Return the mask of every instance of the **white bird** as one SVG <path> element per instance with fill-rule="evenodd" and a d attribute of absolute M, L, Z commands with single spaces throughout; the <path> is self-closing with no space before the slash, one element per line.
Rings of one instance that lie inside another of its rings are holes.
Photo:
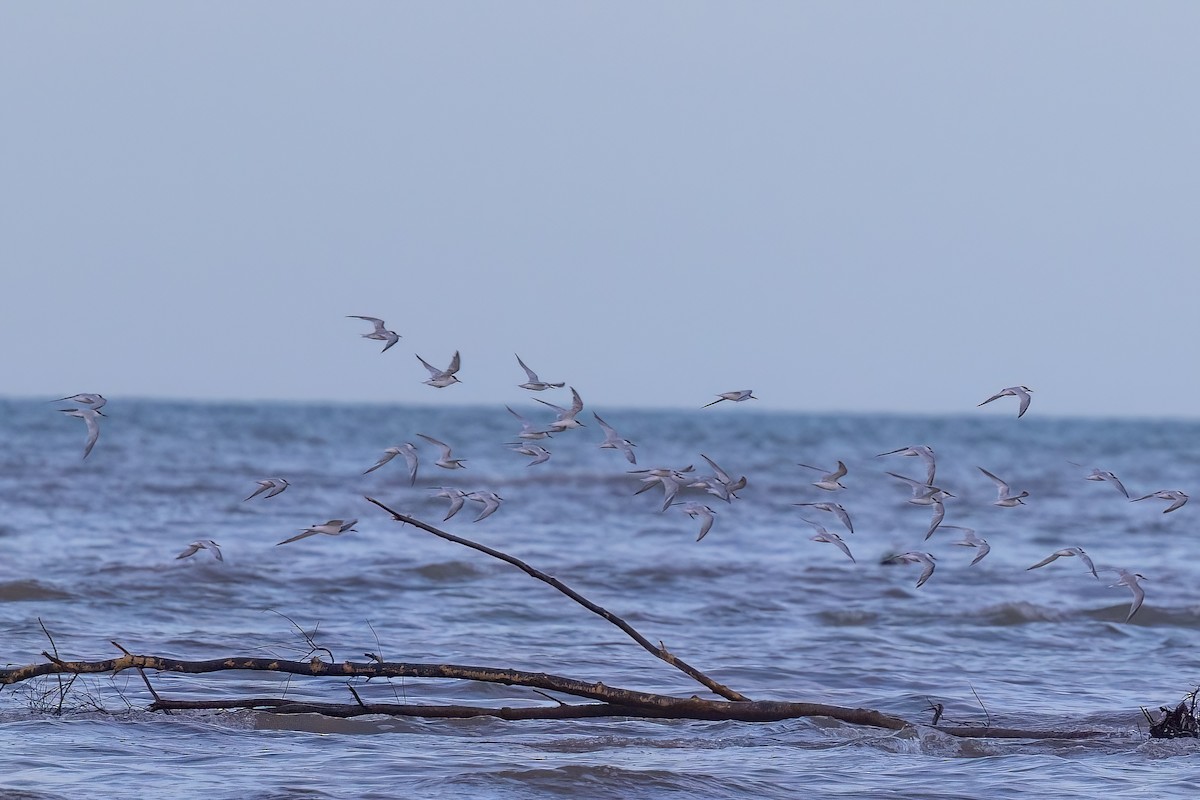
<path fill-rule="evenodd" d="M 466 459 L 461 459 L 451 458 L 452 450 L 450 446 L 434 438 L 424 434 L 419 433 L 416 435 L 441 449 L 442 453 L 441 457 L 435 462 L 436 465 L 447 469 L 454 469 L 465 468 L 463 463 Z"/>
<path fill-rule="evenodd" d="M 393 331 L 386 329 L 384 321 L 374 317 L 355 315 L 348 315 L 348 318 L 355 318 L 371 322 L 374 326 L 374 330 L 366 334 L 361 334 L 362 338 L 387 342 L 381 352 L 384 352 L 398 342 L 401 337 Z"/>
<path fill-rule="evenodd" d="M 830 532 L 819 524 L 811 520 L 802 517 L 801 519 L 810 525 L 816 530 L 816 534 L 809 538 L 813 541 L 833 544 L 839 548 L 852 562 L 857 563 L 845 542 L 838 534 Z"/>
<path fill-rule="evenodd" d="M 701 407 L 706 408 L 723 401 L 741 402 L 750 399 L 759 399 L 752 395 L 752 390 L 740 390 L 720 393 L 717 399 Z"/>
<path fill-rule="evenodd" d="M 1172 504 L 1167 507 L 1162 513 L 1169 513 L 1183 506 L 1188 501 L 1189 496 L 1183 492 L 1178 490 L 1161 490 L 1130 501 L 1135 502 L 1151 498 L 1155 498 L 1172 501 Z"/>
<path fill-rule="evenodd" d="M 1078 556 L 1095 578 L 1099 578 L 1096 569 L 1090 557 L 1082 548 L 1076 547 L 1070 547 L 1056 551 L 1043 560 L 1027 568 L 1027 571 L 1045 566 L 1060 557 L 1065 557 Z"/>
<path fill-rule="evenodd" d="M 1010 486 L 1002 480 L 982 467 L 977 468 L 997 485 L 997 499 L 993 501 L 993 505 L 1004 507 L 1014 507 L 1017 505 L 1024 505 L 1022 498 L 1029 496 L 1028 491 L 1022 491 L 1018 494 L 1013 494 Z"/>
<path fill-rule="evenodd" d="M 182 552 L 176 556 L 177 560 L 189 557 L 194 555 L 202 549 L 207 549 L 217 561 L 223 561 L 223 556 L 217 543 L 211 540 L 199 540 L 192 543 Z"/>
<path fill-rule="evenodd" d="M 934 453 L 932 448 L 926 445 L 914 445 L 879 454 L 875 457 L 882 457 L 892 455 L 898 455 L 910 457 L 918 457 L 922 459 L 926 466 L 927 477 L 925 482 L 928 486 L 933 484 L 936 471 L 936 462 Z"/>
<path fill-rule="evenodd" d="M 812 484 L 817 487 L 829 491 L 834 491 L 846 488 L 839 479 L 847 474 L 847 469 L 845 465 L 842 461 L 838 461 L 836 470 L 823 475 L 821 480 Z M 797 465 L 822 472 L 826 471 L 822 468 L 804 464 Z"/>
<path fill-rule="evenodd" d="M 1128 623 L 1140 608 L 1144 600 L 1144 591 L 1137 581 L 1146 579 L 1144 575 L 1137 573 L 1133 573 L 1118 567 L 1119 580 L 1109 588 L 1123 586 L 1128 587 L 1134 596 L 1125 622 Z"/>
<path fill-rule="evenodd" d="M 528 443 L 515 443 L 509 446 L 513 451 L 522 455 L 528 456 L 532 459 L 526 466 L 532 466 L 546 462 L 552 456 L 551 452 L 539 445 Z"/>
<path fill-rule="evenodd" d="M 1030 402 L 1030 394 L 1033 390 L 1028 387 L 1021 385 L 1022 386 L 1009 387 L 1004 389 L 978 404 L 979 407 L 1002 397 L 1009 396 L 1018 397 L 1020 400 L 1018 419 L 1025 413 L 1029 406 Z"/>
<path fill-rule="evenodd" d="M 107 401 L 102 395 L 91 393 L 81 393 L 68 397 L 61 398 L 53 402 L 62 402 L 66 401 L 79 403 L 97 411 L 105 405 Z"/>
<path fill-rule="evenodd" d="M 715 511 L 706 505 L 696 502 L 690 502 L 682 504 L 682 511 L 693 519 L 702 519 L 700 531 L 696 541 L 702 540 L 711 529 L 714 522 Z"/>
<path fill-rule="evenodd" d="M 489 516 L 496 511 L 503 502 L 503 499 L 499 495 L 492 491 L 474 491 L 466 494 L 464 498 L 484 504 L 484 508 L 474 522 L 477 522 Z"/>
<path fill-rule="evenodd" d="M 575 417 L 583 410 L 583 402 L 577 391 L 571 386 L 572 400 L 572 405 L 570 409 L 566 409 L 539 398 L 533 398 L 538 402 L 542 403 L 558 411 L 557 419 L 549 423 L 549 427 L 556 432 L 564 431 L 572 428 L 583 427 L 583 423 L 578 421 Z"/>
<path fill-rule="evenodd" d="M 517 385 L 521 388 L 533 391 L 542 391 L 549 388 L 562 388 L 566 382 L 551 383 L 541 381 L 536 373 L 527 366 L 518 355 L 515 354 L 520 367 L 526 372 L 527 378 L 527 382 Z"/>
<path fill-rule="evenodd" d="M 737 497 L 736 492 L 744 488 L 748 484 L 745 475 L 735 480 L 708 456 L 701 454 L 701 456 L 713 470 L 714 475 L 702 477 L 694 480 L 687 485 L 693 488 L 700 488 L 728 502 Z"/>
<path fill-rule="evenodd" d="M 265 498 L 272 497 L 286 490 L 290 484 L 286 479 L 280 478 L 274 478 L 256 481 L 258 488 L 243 501 L 248 500 L 262 493 L 266 492 Z"/>
<path fill-rule="evenodd" d="M 935 486 L 924 483 L 893 472 L 887 472 L 887 474 L 909 485 L 912 495 L 907 502 L 916 505 L 935 505 L 941 503 L 944 499 L 955 497 L 952 493 Z"/>
<path fill-rule="evenodd" d="M 71 416 L 83 419 L 86 425 L 87 433 L 83 454 L 84 459 L 89 455 L 98 439 L 99 433 L 98 417 L 106 415 L 98 409 L 89 407 L 78 409 L 62 409 L 61 411 Z"/>
<path fill-rule="evenodd" d="M 925 566 L 916 585 L 918 589 L 924 584 L 933 573 L 936 567 L 936 561 L 934 556 L 929 553 L 911 551 L 893 556 L 884 560 L 889 563 L 919 563 Z"/>
<path fill-rule="evenodd" d="M 1113 472 L 1096 468 L 1092 468 L 1090 473 L 1085 478 L 1085 480 L 1094 481 L 1109 481 L 1120 492 L 1127 498 L 1129 498 L 1129 493 L 1118 478 Z M 1078 467 L 1084 467 L 1084 465 L 1071 461 L 1067 462 Z"/>
<path fill-rule="evenodd" d="M 449 365 L 444 371 L 431 365 L 418 355 L 416 356 L 419 360 L 431 374 L 431 378 L 423 383 L 438 388 L 443 388 L 462 381 L 454 375 L 460 370 L 461 362 L 459 351 L 455 350 Z"/>
<path fill-rule="evenodd" d="M 353 525 L 357 524 L 357 519 L 346 520 L 334 519 L 319 525 L 315 525 L 301 530 L 299 534 L 280 542 L 276 546 L 289 543 L 318 534 L 337 536 L 347 532 L 354 531 Z"/>
<path fill-rule="evenodd" d="M 628 471 L 632 474 L 644 474 L 641 480 L 644 485 L 633 494 L 637 495 L 650 489 L 658 483 L 663 487 L 664 493 L 663 511 L 672 504 L 680 489 L 692 482 L 690 473 L 695 469 L 691 464 L 684 469 L 678 470 L 667 468 L 660 468 L 644 469 Z"/>
<path fill-rule="evenodd" d="M 415 445 L 406 441 L 403 445 L 387 448 L 379 461 L 367 469 L 363 474 L 369 473 L 383 466 L 397 456 L 401 455 L 405 457 L 410 475 L 410 485 L 415 485 L 418 467 L 418 453 Z"/>
<path fill-rule="evenodd" d="M 518 438 L 526 440 L 538 440 L 552 437 L 552 431 L 543 429 L 538 429 L 526 418 L 514 410 L 510 407 L 506 405 L 506 409 L 514 416 L 521 421 L 522 429 L 520 433 L 516 434 Z"/>
<path fill-rule="evenodd" d="M 844 507 L 840 503 L 820 502 L 813 503 L 792 503 L 796 506 L 806 506 L 815 508 L 817 510 L 834 514 L 848 530 L 851 533 L 855 533 L 850 516 Z"/>
<path fill-rule="evenodd" d="M 990 551 L 990 546 L 986 540 L 976 535 L 975 530 L 967 527 L 952 525 L 944 525 L 943 528 L 959 530 L 963 532 L 963 537 L 959 540 L 951 543 L 955 545 L 965 546 L 978 548 L 979 552 L 969 564 L 974 565 L 984 558 Z"/>
<path fill-rule="evenodd" d="M 636 457 L 632 448 L 636 446 L 633 442 L 622 437 L 597 414 L 593 412 L 594 417 L 605 434 L 605 440 L 598 447 L 602 449 L 616 449 L 621 451 L 629 463 L 636 464 Z"/>
<path fill-rule="evenodd" d="M 434 496 L 447 499 L 451 502 L 447 513 L 443 520 L 446 521 L 453 517 L 463 506 L 468 493 L 453 487 L 430 487 L 438 490 Z"/>

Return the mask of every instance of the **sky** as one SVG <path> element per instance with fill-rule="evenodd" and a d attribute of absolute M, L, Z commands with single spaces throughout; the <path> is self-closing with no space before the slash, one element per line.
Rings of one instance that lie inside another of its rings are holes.
<path fill-rule="evenodd" d="M 0 357 L 0 395 L 50 399 L 85 391 L 109 397 L 478 404 L 519 401 L 517 353 L 545 380 L 569 382 L 593 406 L 694 408 L 729 390 L 753 388 L 760 410 L 1012 415 L 1016 401 L 975 405 L 1008 385 L 1035 389 L 1030 415 L 1196 417 L 1200 383 L 1194 352 L 1200 329 L 1200 103 L 1200 4 L 1188 2 L 616 2 L 290 2 L 214 3 L 110 2 L 0 5 Z M 381 316 L 403 339 L 384 354 L 350 315 Z M 461 350 L 461 384 L 435 390 L 415 355 L 442 367 Z"/>

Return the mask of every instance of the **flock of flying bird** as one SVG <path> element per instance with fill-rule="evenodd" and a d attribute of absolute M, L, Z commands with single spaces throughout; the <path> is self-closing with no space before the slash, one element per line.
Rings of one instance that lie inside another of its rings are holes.
<path fill-rule="evenodd" d="M 698 542 L 713 528 L 716 512 L 703 502 L 678 499 L 681 493 L 694 488 L 730 503 L 747 484 L 745 475 L 735 479 L 706 455 L 701 454 L 712 474 L 698 474 L 691 465 L 682 469 L 648 468 L 628 470 L 643 482 L 636 495 L 660 486 L 663 491 L 662 512 L 673 506 L 700 523 Z M 906 484 L 912 493 L 907 503 L 931 507 L 933 516 L 924 537 L 927 541 L 938 529 L 954 529 L 962 536 L 952 544 L 977 548 L 972 566 L 989 554 L 991 546 L 971 528 L 943 523 L 946 512 L 944 501 L 956 496 L 934 484 L 937 464 L 932 447 L 914 444 L 877 455 L 921 458 L 925 468 L 924 481 L 891 472 L 886 474 Z M 577 418 L 585 406 L 578 392 L 570 386 L 572 404 L 566 408 L 538 398 L 533 398 L 556 412 L 556 418 L 540 427 L 507 405 L 506 409 L 522 424 L 509 448 L 530 459 L 528 467 L 545 463 L 552 455 L 540 442 L 557 434 L 586 426 Z M 495 513 L 505 500 L 493 491 L 436 486 L 433 496 L 450 502 L 444 521 L 451 519 L 470 501 L 481 505 L 475 523 Z M 77 403 L 77 407 L 60 410 L 67 415 L 83 419 L 88 430 L 82 457 L 87 458 L 99 438 L 99 420 L 108 401 L 100 394 L 80 393 L 55 401 Z M 1115 473 L 1093 468 L 1086 480 L 1108 482 L 1132 503 L 1154 498 L 1169 501 L 1163 513 L 1174 512 L 1186 503 L 1189 495 L 1177 490 L 1161 490 L 1133 499 Z M 401 455 L 406 462 L 410 486 L 416 483 L 420 458 L 418 448 L 412 441 L 388 448 L 363 474 L 380 469 Z M 355 530 L 356 519 L 334 519 L 305 528 L 277 544 L 282 545 L 320 534 L 335 537 Z M 460 382 L 461 357 L 457 350 L 443 370 L 416 356 L 431 376 L 423 383 L 441 389 Z M 1143 575 L 1120 568 L 1101 568 L 1118 574 L 1114 587 L 1127 587 L 1134 596 L 1125 621 L 1129 622 L 1144 602 Z M 630 464 L 636 465 L 635 446 L 593 411 L 592 416 L 606 436 L 599 448 L 618 450 Z M 915 563 L 923 567 L 915 586 L 920 587 L 933 575 L 937 563 L 933 554 L 914 550 L 888 557 L 884 563 Z M 840 460 L 834 470 L 803 464 L 797 465 L 822 474 L 812 485 L 831 494 L 847 488 L 840 482 L 849 470 Z M 981 466 L 978 470 L 997 486 L 996 507 L 1023 506 L 1027 491 L 1014 492 L 1009 484 Z M 376 317 L 349 315 L 374 325 L 362 338 L 384 342 L 384 353 L 402 338 Z M 447 470 L 463 469 L 465 459 L 453 457 L 451 445 L 420 432 L 416 436 L 437 448 L 440 454 L 433 464 Z M 1027 569 L 1039 569 L 1062 557 L 1078 557 L 1094 577 L 1100 577 L 1091 557 L 1080 546 L 1061 548 Z M 792 504 L 832 515 L 851 534 L 854 530 L 850 514 L 841 503 L 826 501 Z M 815 530 L 812 541 L 833 544 L 852 561 L 856 561 L 843 537 L 808 517 L 801 518 Z M 564 388 L 565 382 L 544 382 L 518 355 L 516 361 L 527 377 L 518 387 L 534 392 Z M 981 402 L 980 406 L 1008 396 L 1019 399 L 1018 419 L 1029 409 L 1032 390 L 1023 385 L 1005 388 Z M 257 487 L 246 499 L 275 497 L 290 487 L 287 479 L 276 477 L 257 481 Z M 192 542 L 177 558 L 188 558 L 205 549 L 218 561 L 224 560 L 219 545 L 210 539 Z M 756 398 L 749 389 L 718 393 L 717 398 L 701 407 L 705 408 L 727 401 L 735 404 Z"/>

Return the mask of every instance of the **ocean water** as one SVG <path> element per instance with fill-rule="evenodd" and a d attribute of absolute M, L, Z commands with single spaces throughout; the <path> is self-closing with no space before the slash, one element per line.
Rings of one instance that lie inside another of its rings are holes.
<path fill-rule="evenodd" d="M 137 674 L 78 677 L 60 705 L 55 677 L 4 687 L 0 695 L 0 791 L 11 797 L 110 796 L 131 790 L 201 797 L 381 797 L 459 794 L 472 797 L 875 797 L 1192 796 L 1197 776 L 1195 741 L 1149 741 L 1141 708 L 1175 703 L 1198 682 L 1194 638 L 1200 621 L 1195 504 L 1165 515 L 1163 500 L 1127 501 L 1111 484 L 1084 480 L 1092 466 L 1117 472 L 1135 498 L 1163 488 L 1190 491 L 1200 454 L 1200 426 L 1190 422 L 1044 419 L 986 412 L 947 418 L 764 413 L 743 405 L 674 412 L 596 409 L 637 446 L 638 467 L 706 467 L 701 453 L 750 483 L 732 504 L 692 491 L 683 496 L 715 509 L 713 530 L 698 543 L 699 522 L 646 491 L 619 452 L 598 449 L 602 435 L 585 410 L 586 428 L 554 435 L 549 462 L 534 467 L 505 447 L 520 427 L 503 408 L 149 402 L 110 398 L 96 450 L 82 461 L 84 425 L 44 402 L 0 399 L 0 639 L 8 666 L 39 662 L 52 645 L 64 659 L 104 659 L 130 651 L 198 660 L 235 655 L 306 659 L 311 651 L 300 629 L 337 659 L 469 664 L 538 671 L 684 697 L 706 690 L 645 652 L 610 624 L 507 564 L 396 522 L 363 499 L 365 494 L 446 530 L 515 555 L 558 578 L 713 677 L 750 697 L 870 707 L 920 723 L 897 733 L 817 718 L 765 724 L 612 719 L 525 722 L 288 716 L 255 711 L 146 713 L 150 696 Z M 158 693 L 180 700 L 270 696 L 353 703 L 344 681 L 237 672 L 194 676 L 149 674 Z M 395 678 L 354 685 L 365 701 L 502 705 L 550 704 L 528 688 Z M 931 516 L 888 471 L 922 478 L 919 459 L 875 454 L 914 444 L 930 444 L 938 454 L 937 484 L 951 492 L 945 523 L 973 527 L 993 548 L 978 564 L 953 529 L 923 539 Z M 1104 730 L 1107 736 L 1080 741 L 957 739 L 929 727 L 931 702 L 943 703 L 948 721 L 1011 727 Z M 1078 558 L 1062 558 L 1036 571 L 1026 567 L 1069 545 L 1085 548 L 1099 568 L 1122 567 L 1145 575 L 1145 606 L 1126 624 L 1132 594 L 1108 571 L 1094 579 Z M 442 524 L 447 505 L 428 486 L 497 491 L 506 501 L 494 515 L 475 523 L 476 503 Z M 411 488 L 402 457 L 365 476 L 385 448 L 408 440 L 421 445 L 421 471 Z M 357 531 L 276 545 L 303 527 L 335 518 L 358 518 Z M 880 564 L 887 555 L 910 550 L 932 552 L 938 569 L 917 589 L 919 566 Z M 441 470 L 417 432 L 443 439 L 467 462 L 466 470 Z M 995 507 L 995 487 L 977 468 L 984 467 L 1030 495 L 1023 507 Z M 811 485 L 820 475 L 797 462 L 832 467 L 840 459 L 850 470 L 836 496 Z M 804 515 L 843 535 L 857 562 L 812 537 Z M 793 503 L 840 501 L 854 518 L 853 535 L 830 516 Z M 219 541 L 225 559 L 174 557 L 197 538 Z M 292 487 L 275 497 L 244 500 L 259 479 L 286 476 Z M 524 401 L 518 411 L 544 422 L 538 405 Z"/>

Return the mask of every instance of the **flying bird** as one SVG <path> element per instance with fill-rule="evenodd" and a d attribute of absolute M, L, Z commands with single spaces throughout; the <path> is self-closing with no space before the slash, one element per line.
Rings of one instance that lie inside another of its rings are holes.
<path fill-rule="evenodd" d="M 708 506 L 697 502 L 687 502 L 682 505 L 682 511 L 693 519 L 702 519 L 701 528 L 698 536 L 696 540 L 697 542 L 703 539 L 711 529 L 713 527 L 715 511 Z"/>
<path fill-rule="evenodd" d="M 379 461 L 367 469 L 363 474 L 369 473 L 383 466 L 397 456 L 404 455 L 410 475 L 410 485 L 415 485 L 418 467 L 418 455 L 416 446 L 406 441 L 403 445 L 387 448 Z"/>
<path fill-rule="evenodd" d="M 444 388 L 455 383 L 461 383 L 460 379 L 455 376 L 461 365 L 460 352 L 456 350 L 453 355 L 449 365 L 444 371 L 431 365 L 418 355 L 415 355 L 431 374 L 431 378 L 423 383 L 438 388 Z"/>
<path fill-rule="evenodd" d="M 621 451 L 629 463 L 636 464 L 636 457 L 632 448 L 636 446 L 633 442 L 622 437 L 597 414 L 593 412 L 594 417 L 605 434 L 605 440 L 598 446 L 602 449 L 616 449 Z"/>
<path fill-rule="evenodd" d="M 583 423 L 578 421 L 576 417 L 583 409 L 583 402 L 577 391 L 571 386 L 572 402 L 571 408 L 567 409 L 539 398 L 533 398 L 537 401 L 554 409 L 558 412 L 558 417 L 547 426 L 555 432 L 561 432 L 572 428 L 583 427 Z"/>
<path fill-rule="evenodd" d="M 199 540 L 192 543 L 182 552 L 176 556 L 177 560 L 189 557 L 194 555 L 204 548 L 211 553 L 212 557 L 218 561 L 223 561 L 223 556 L 217 543 L 211 540 Z"/>
<path fill-rule="evenodd" d="M 1127 498 L 1129 498 L 1129 493 L 1118 478 L 1113 472 L 1096 468 L 1092 468 L 1091 472 L 1085 477 L 1085 480 L 1102 482 L 1106 481 L 1110 483 Z M 1084 465 L 1074 462 L 1068 461 L 1073 465 L 1079 467 L 1084 467 Z"/>
<path fill-rule="evenodd" d="M 438 490 L 434 496 L 447 499 L 451 502 L 447 513 L 443 520 L 446 521 L 453 517 L 463 506 L 468 493 L 453 487 L 430 487 Z"/>
<path fill-rule="evenodd" d="M 552 454 L 542 446 L 530 443 L 514 443 L 509 446 L 514 452 L 531 457 L 531 461 L 526 466 L 532 466 L 546 462 L 550 458 Z"/>
<path fill-rule="evenodd" d="M 979 407 L 1002 397 L 1009 396 L 1018 397 L 1020 401 L 1018 416 L 1019 419 L 1025 413 L 1029 406 L 1030 402 L 1030 394 L 1033 390 L 1028 387 L 1022 386 L 1009 387 L 1004 389 L 982 402 L 978 404 Z"/>
<path fill-rule="evenodd" d="M 741 402 L 750 399 L 759 399 L 752 395 L 752 390 L 747 389 L 727 392 L 717 395 L 718 399 L 702 406 L 702 408 L 706 408 L 723 401 Z"/>
<path fill-rule="evenodd" d="M 932 448 L 926 445 L 914 445 L 879 454 L 875 457 L 882 457 L 892 455 L 898 455 L 910 457 L 918 457 L 922 459 L 926 466 L 926 480 L 925 482 L 928 486 L 933 484 L 936 471 L 936 465 L 935 456 Z"/>
<path fill-rule="evenodd" d="M 1010 486 L 1002 480 L 982 467 L 977 468 L 997 485 L 997 498 L 992 504 L 1001 507 L 1014 507 L 1017 505 L 1024 505 L 1022 498 L 1029 496 L 1028 491 L 1023 491 L 1018 494 L 1013 494 Z"/>
<path fill-rule="evenodd" d="M 506 409 L 522 423 L 522 431 L 515 435 L 520 439 L 529 440 L 537 440 L 551 437 L 553 431 L 542 429 L 538 429 L 526 418 L 514 410 L 510 407 L 506 405 Z"/>
<path fill-rule="evenodd" d="M 504 501 L 499 495 L 492 491 L 474 491 L 466 494 L 465 499 L 482 503 L 484 508 L 474 522 L 478 522 L 494 513 Z"/>
<path fill-rule="evenodd" d="M 93 406 L 88 408 L 62 409 L 61 411 L 67 415 L 83 419 L 87 429 L 87 436 L 84 447 L 83 458 L 87 458 L 97 441 L 99 434 L 99 426 L 98 417 L 107 415 Z"/>
<path fill-rule="evenodd" d="M 1169 513 L 1183 506 L 1188 501 L 1189 496 L 1183 492 L 1178 490 L 1161 490 L 1130 501 L 1135 502 L 1147 499 L 1156 498 L 1171 501 L 1171 504 L 1162 513 Z"/>
<path fill-rule="evenodd" d="M 944 525 L 943 528 L 959 530 L 963 532 L 963 537 L 959 540 L 951 543 L 955 545 L 965 546 L 978 548 L 979 552 L 969 564 L 973 566 L 984 558 L 990 551 L 990 546 L 986 540 L 976 535 L 975 530 L 967 527 L 952 525 Z"/>
<path fill-rule="evenodd" d="M 416 435 L 441 449 L 442 453 L 441 457 L 435 462 L 436 465 L 447 469 L 454 469 L 465 468 L 463 463 L 466 459 L 461 459 L 451 458 L 452 450 L 450 446 L 434 438 L 424 434 L 419 433 Z"/>
<path fill-rule="evenodd" d="M 265 498 L 272 497 L 286 490 L 290 484 L 286 479 L 280 478 L 274 478 L 257 481 L 258 488 L 252 494 L 245 498 L 243 502 L 252 498 L 266 491 Z"/>
<path fill-rule="evenodd" d="M 551 388 L 562 388 L 566 382 L 553 383 L 541 381 L 536 373 L 527 366 L 518 355 L 514 354 L 520 366 L 525 372 L 527 376 L 527 381 L 522 384 L 518 384 L 519 388 L 523 388 L 532 391 L 542 391 Z"/>
<path fill-rule="evenodd" d="M 823 475 L 820 481 L 814 482 L 812 485 L 828 491 L 834 491 L 847 488 L 838 480 L 847 474 L 847 469 L 845 465 L 842 461 L 838 461 L 836 470 Z M 805 464 L 797 464 L 800 466 L 822 472 L 826 471 L 822 468 Z"/>
<path fill-rule="evenodd" d="M 815 508 L 817 510 L 829 513 L 834 514 L 847 529 L 850 533 L 854 532 L 853 524 L 849 515 L 845 508 L 839 503 L 823 502 L 814 502 L 812 503 L 793 503 L 793 505 L 802 507 L 806 506 Z"/>
<path fill-rule="evenodd" d="M 1119 576 L 1118 582 L 1109 587 L 1114 588 L 1121 586 L 1125 586 L 1129 588 L 1133 595 L 1131 605 L 1125 621 L 1127 624 L 1140 608 L 1144 600 L 1144 591 L 1140 586 L 1138 580 L 1146 580 L 1145 576 L 1139 573 L 1132 573 L 1124 569 L 1117 569 Z"/>
<path fill-rule="evenodd" d="M 1027 568 L 1027 571 L 1042 567 L 1061 557 L 1078 556 L 1095 578 L 1098 578 L 1098 574 L 1090 556 L 1081 548 L 1077 547 L 1070 547 L 1056 551 L 1043 560 Z"/>
<path fill-rule="evenodd" d="M 301 530 L 299 534 L 277 543 L 277 546 L 289 543 L 318 534 L 336 536 L 355 530 L 353 526 L 357 523 L 356 519 L 346 520 L 334 519 L 319 525 L 315 525 Z"/>
<path fill-rule="evenodd" d="M 374 329 L 371 333 L 361 334 L 362 338 L 387 342 L 381 352 L 384 352 L 398 342 L 401 337 L 393 331 L 386 329 L 384 321 L 374 317 L 355 315 L 348 315 L 348 318 L 356 318 L 370 322 L 374 325 Z"/>
<path fill-rule="evenodd" d="M 923 565 L 923 570 L 916 584 L 916 588 L 920 588 L 929 578 L 933 573 L 936 567 L 936 561 L 934 556 L 929 553 L 911 551 L 893 556 L 885 560 L 886 563 L 919 563 Z"/>
<path fill-rule="evenodd" d="M 75 402 L 89 407 L 93 410 L 97 411 L 105 405 L 107 401 L 102 395 L 91 393 L 81 393 L 67 397 L 61 398 L 52 402 Z"/>
<path fill-rule="evenodd" d="M 845 542 L 838 534 L 830 532 L 819 524 L 811 520 L 802 517 L 801 519 L 810 525 L 816 530 L 816 534 L 809 538 L 813 541 L 833 544 L 839 548 L 852 562 L 857 563 Z"/>

